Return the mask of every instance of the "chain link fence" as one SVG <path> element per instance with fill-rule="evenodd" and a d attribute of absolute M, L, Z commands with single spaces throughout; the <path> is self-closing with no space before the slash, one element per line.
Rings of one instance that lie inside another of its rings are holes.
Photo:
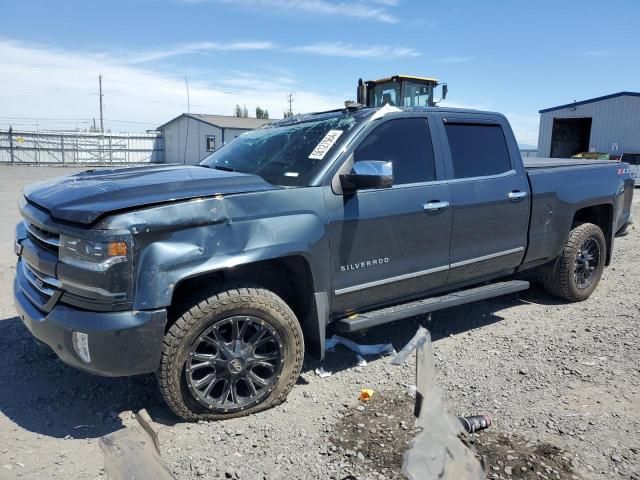
<path fill-rule="evenodd" d="M 159 132 L 137 133 L 121 133 L 117 134 L 86 132 L 34 131 L 9 130 L 0 130 L 0 164 L 87 165 L 119 165 L 153 163 L 160 163 L 164 161 L 164 145 L 163 138 Z"/>

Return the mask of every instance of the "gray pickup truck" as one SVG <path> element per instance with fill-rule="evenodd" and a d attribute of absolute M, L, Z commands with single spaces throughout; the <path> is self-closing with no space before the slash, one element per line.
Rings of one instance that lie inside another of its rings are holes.
<path fill-rule="evenodd" d="M 593 292 L 612 256 L 614 237 L 630 224 L 633 180 L 625 163 L 588 160 L 534 160 L 524 165 L 508 121 L 501 114 L 445 108 L 386 108 L 354 108 L 294 117 L 245 134 L 203 160 L 198 166 L 160 165 L 83 172 L 27 187 L 20 202 L 23 219 L 17 227 L 15 249 L 18 259 L 14 286 L 16 307 L 25 326 L 66 363 L 96 374 L 118 376 L 156 372 L 162 395 L 174 413 L 187 420 L 232 418 L 283 403 L 299 376 L 306 349 L 322 358 L 327 328 L 350 332 L 461 304 L 519 291 L 529 287 L 520 272 L 534 272 L 550 294 L 569 301 L 583 301 Z"/>

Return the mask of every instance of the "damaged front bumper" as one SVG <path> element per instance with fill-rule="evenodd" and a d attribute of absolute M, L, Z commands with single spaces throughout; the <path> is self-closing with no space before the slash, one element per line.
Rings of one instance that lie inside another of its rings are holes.
<path fill-rule="evenodd" d="M 133 310 L 110 312 L 95 312 L 78 309 L 58 303 L 48 312 L 43 312 L 33 304 L 29 297 L 37 294 L 25 276 L 21 268 L 17 268 L 14 284 L 14 302 L 20 318 L 34 337 L 48 345 L 62 361 L 72 366 L 91 373 L 107 376 L 124 376 L 155 372 L 158 367 L 167 318 L 167 309 L 137 311 Z M 82 335 L 83 342 L 74 342 L 74 331 Z"/>

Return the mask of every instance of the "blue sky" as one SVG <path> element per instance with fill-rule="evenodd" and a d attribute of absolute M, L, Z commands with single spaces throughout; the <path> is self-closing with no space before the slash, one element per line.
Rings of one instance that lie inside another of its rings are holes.
<path fill-rule="evenodd" d="M 434 76 L 450 84 L 447 105 L 495 110 L 507 114 L 521 143 L 536 143 L 539 109 L 619 91 L 640 89 L 640 0 L 614 0 L 605 3 L 592 0 L 518 1 L 302 0 L 144 0 L 97 2 L 23 0 L 3 3 L 0 19 L 0 127 L 34 125 L 55 128 L 85 127 L 98 114 L 97 75 L 103 72 L 106 126 L 114 130 L 143 130 L 160 124 L 186 110 L 185 75 L 189 79 L 192 113 L 232 114 L 235 103 L 246 104 L 252 113 L 257 105 L 268 108 L 272 117 L 280 117 L 287 106 L 286 95 L 293 91 L 295 112 L 339 107 L 345 99 L 354 99 L 357 78 L 371 79 L 398 73 Z"/>

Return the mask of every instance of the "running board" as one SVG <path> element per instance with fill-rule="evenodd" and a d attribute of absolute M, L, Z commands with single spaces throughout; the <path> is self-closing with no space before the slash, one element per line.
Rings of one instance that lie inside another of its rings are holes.
<path fill-rule="evenodd" d="M 529 281 L 513 280 L 512 281 L 500 282 L 459 291 L 440 296 L 427 298 L 363 313 L 340 319 L 336 324 L 338 331 L 351 332 L 368 328 L 406 318 L 452 307 L 526 290 L 530 287 Z"/>

